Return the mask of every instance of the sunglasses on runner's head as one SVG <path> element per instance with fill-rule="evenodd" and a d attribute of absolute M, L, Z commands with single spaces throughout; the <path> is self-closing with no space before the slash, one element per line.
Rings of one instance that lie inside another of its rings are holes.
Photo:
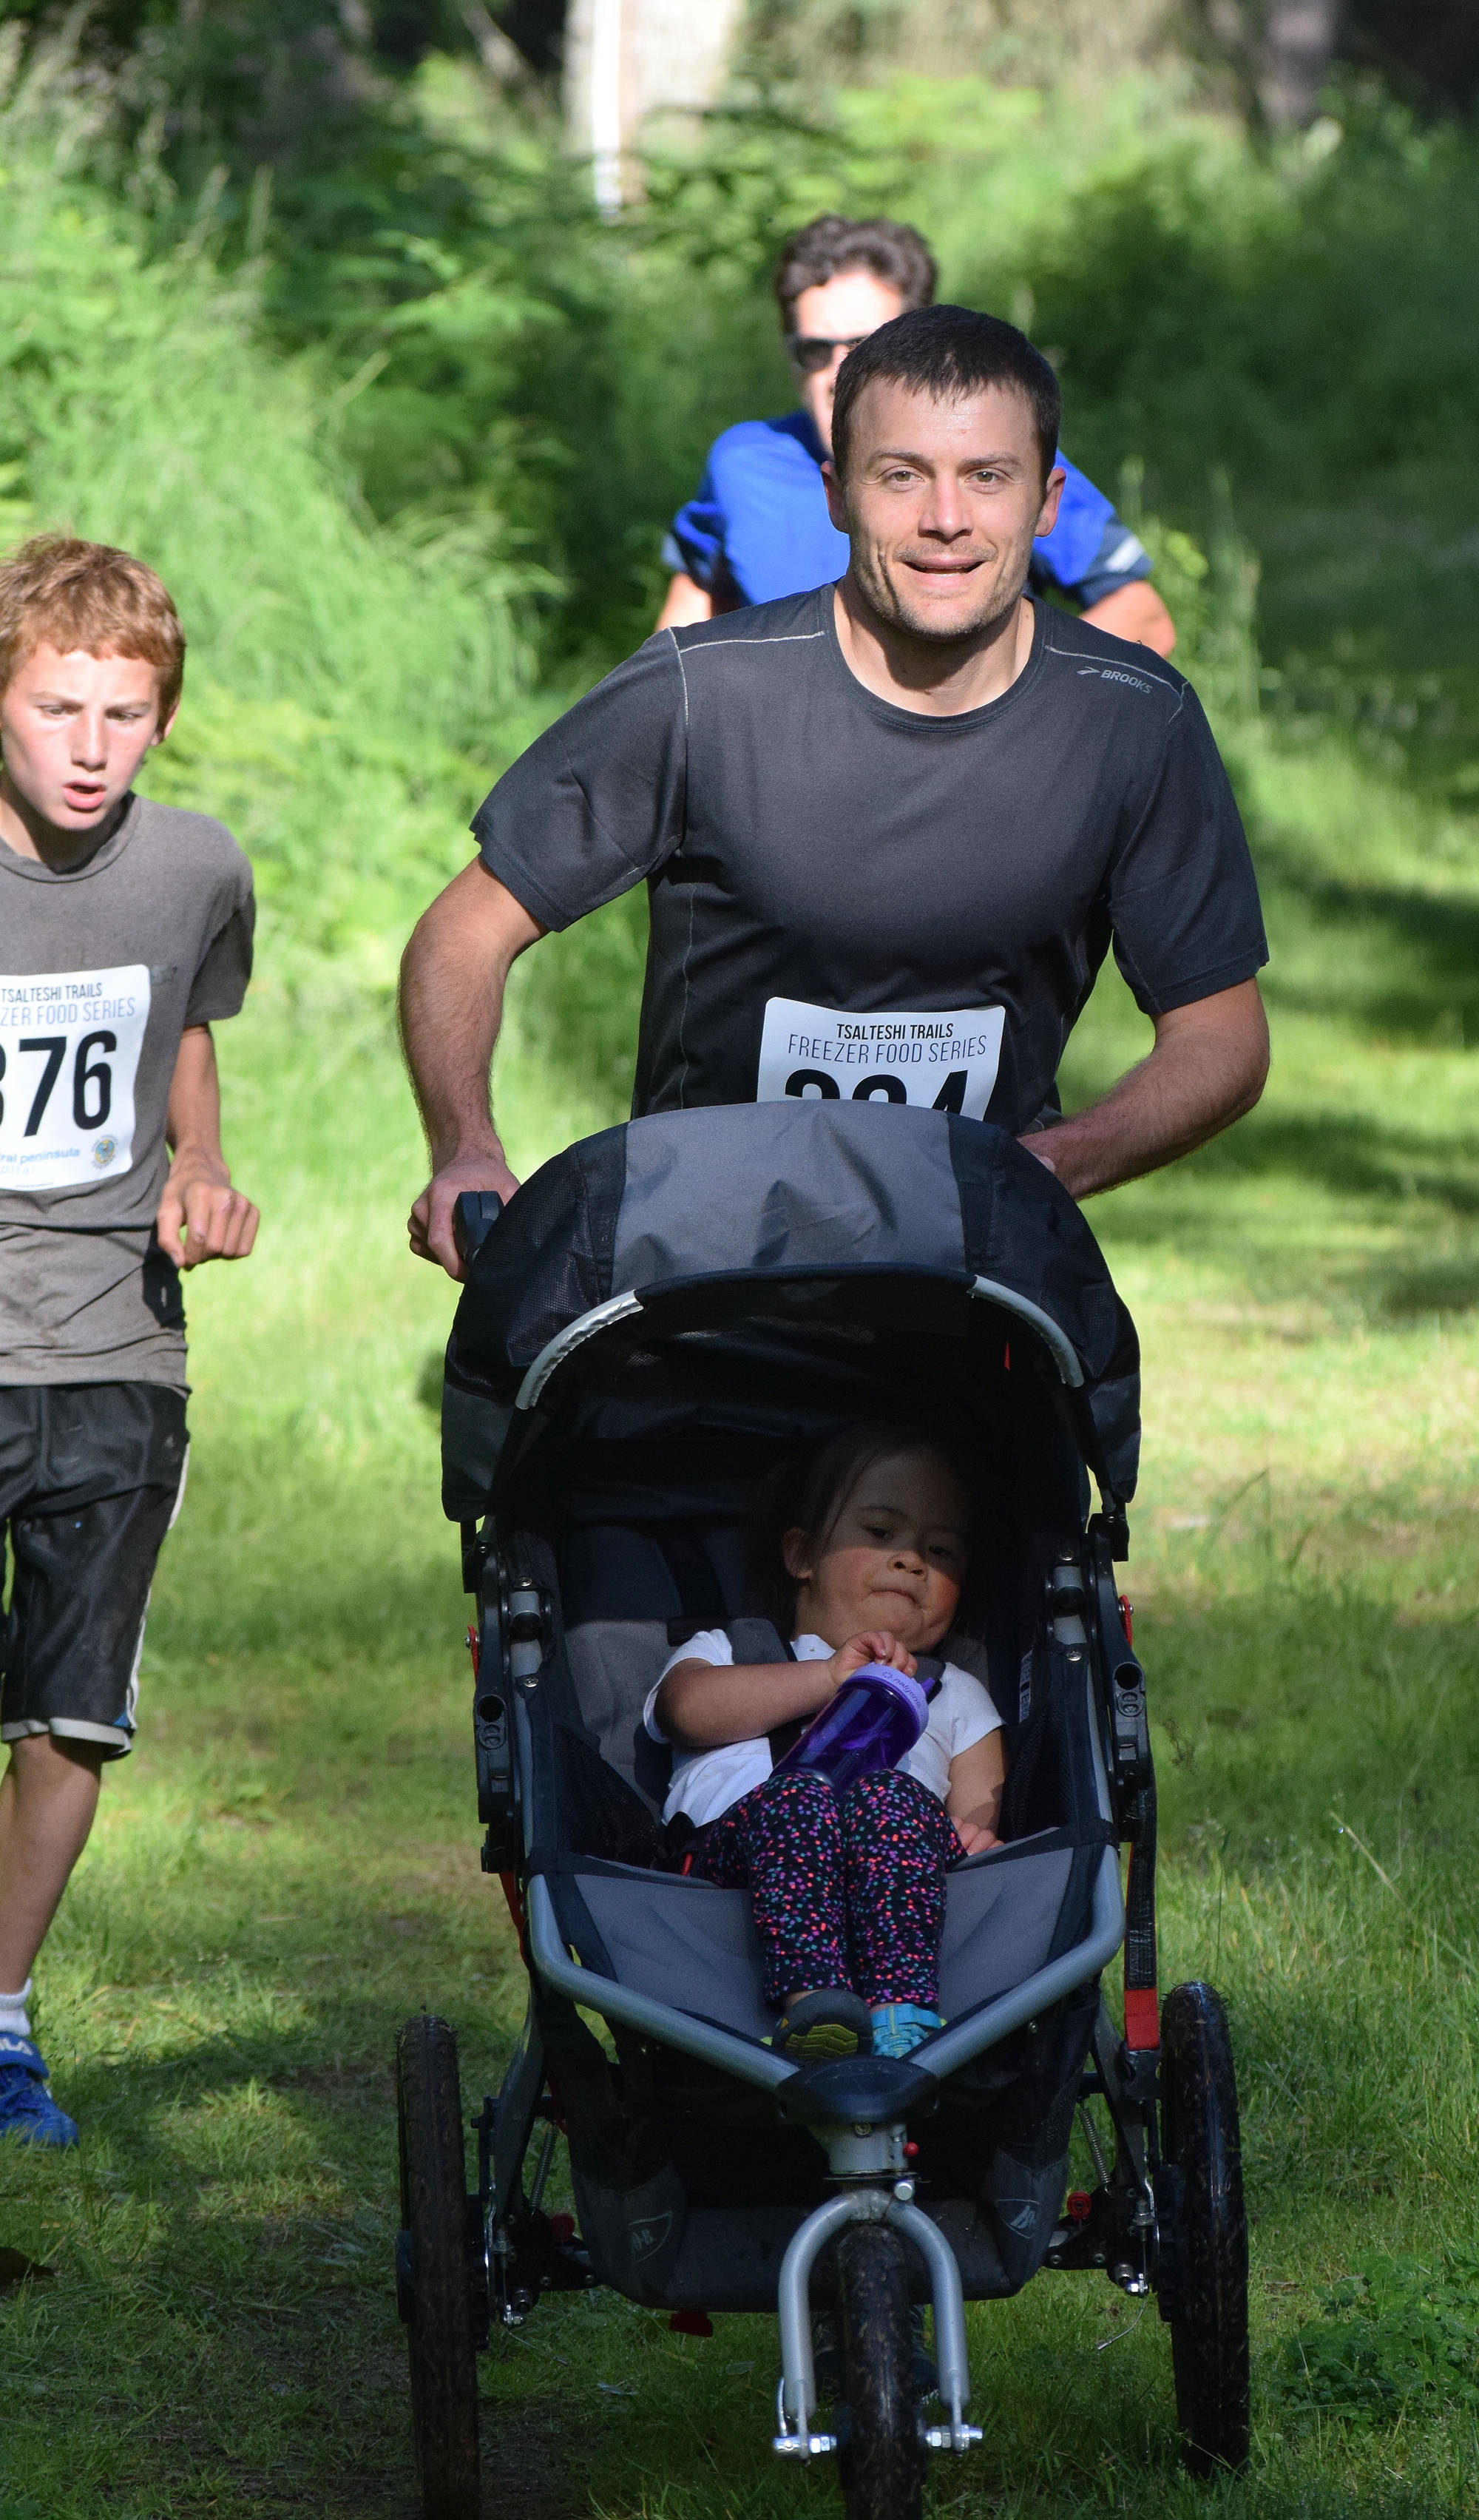
<path fill-rule="evenodd" d="M 792 363 L 802 374 L 818 374 L 829 367 L 836 351 L 849 352 L 868 336 L 859 336 L 836 339 L 794 335 L 786 336 L 786 347 Z"/>

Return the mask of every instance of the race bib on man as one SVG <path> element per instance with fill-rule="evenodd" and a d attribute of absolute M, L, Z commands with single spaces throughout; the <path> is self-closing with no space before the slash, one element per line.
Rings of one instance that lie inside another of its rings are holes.
<path fill-rule="evenodd" d="M 11 977 L 0 975 L 0 1190 L 28 1192 L 72 1187 L 111 1178 L 130 1170 L 135 1120 L 135 1080 L 151 1004 L 150 968 L 137 965 L 107 968 Z"/>
<path fill-rule="evenodd" d="M 804 1099 L 882 1101 L 955 1112 L 983 1121 L 998 1073 L 1005 1017 L 1002 1008 L 858 1014 L 778 998 L 767 1001 L 755 1100 Z"/>

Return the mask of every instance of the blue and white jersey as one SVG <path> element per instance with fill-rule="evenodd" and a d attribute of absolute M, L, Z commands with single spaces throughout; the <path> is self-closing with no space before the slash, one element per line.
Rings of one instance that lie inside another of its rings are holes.
<path fill-rule="evenodd" d="M 825 454 L 808 413 L 800 409 L 777 419 L 740 423 L 723 433 L 711 448 L 696 497 L 678 512 L 664 544 L 663 561 L 716 597 L 754 605 L 797 594 L 840 578 L 849 563 L 849 542 L 829 521 L 821 469 Z M 1029 580 L 1035 587 L 1056 586 L 1088 608 L 1123 584 L 1149 576 L 1151 564 L 1142 543 L 1121 521 L 1107 499 L 1059 452 L 1056 458 L 1067 476 L 1053 531 L 1035 541 Z"/>

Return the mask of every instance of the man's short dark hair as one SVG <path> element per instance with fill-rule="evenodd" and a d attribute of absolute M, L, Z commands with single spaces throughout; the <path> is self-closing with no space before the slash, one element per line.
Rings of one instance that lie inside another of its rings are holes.
<path fill-rule="evenodd" d="M 874 381 L 894 382 L 939 400 L 960 398 L 997 385 L 1018 392 L 1030 406 L 1041 452 L 1044 482 L 1055 460 L 1060 415 L 1060 392 L 1053 367 L 1014 326 L 989 315 L 953 304 L 921 307 L 890 320 L 867 337 L 843 360 L 837 376 L 831 425 L 834 468 L 839 480 L 846 472 L 854 412 L 861 394 Z"/>
<path fill-rule="evenodd" d="M 937 268 L 924 239 L 912 227 L 886 219 L 851 220 L 834 213 L 818 217 L 786 241 L 778 265 L 774 284 L 784 329 L 790 332 L 795 301 L 803 292 L 849 271 L 866 269 L 900 293 L 908 310 L 931 304 L 937 280 Z"/>

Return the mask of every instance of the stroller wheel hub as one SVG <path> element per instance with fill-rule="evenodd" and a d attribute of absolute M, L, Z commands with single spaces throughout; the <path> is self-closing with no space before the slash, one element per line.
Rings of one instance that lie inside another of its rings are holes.
<path fill-rule="evenodd" d="M 962 2421 L 950 2424 L 926 2427 L 922 2435 L 926 2447 L 932 2450 L 962 2452 L 979 2444 L 983 2438 L 982 2429 Z"/>

